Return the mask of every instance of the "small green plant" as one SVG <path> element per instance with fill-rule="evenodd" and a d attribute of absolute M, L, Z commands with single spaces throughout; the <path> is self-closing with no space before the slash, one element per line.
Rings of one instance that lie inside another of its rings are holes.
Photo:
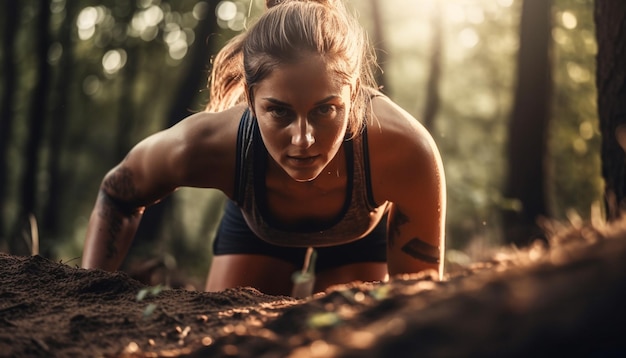
<path fill-rule="evenodd" d="M 164 286 L 160 284 L 159 285 L 143 288 L 138 292 L 135 299 L 139 302 L 149 296 L 157 296 L 160 292 L 164 290 Z M 149 303 L 143 310 L 143 317 L 146 318 L 150 316 L 154 312 L 157 307 L 157 305 L 153 303 Z"/>

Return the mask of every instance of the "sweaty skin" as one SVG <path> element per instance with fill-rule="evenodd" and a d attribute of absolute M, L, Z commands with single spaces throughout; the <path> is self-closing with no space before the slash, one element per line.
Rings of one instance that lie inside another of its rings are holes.
<path fill-rule="evenodd" d="M 354 83 L 339 83 L 333 74 L 326 71 L 323 59 L 314 55 L 306 61 L 276 68 L 272 74 L 256 85 L 251 109 L 257 116 L 259 127 L 270 157 L 266 177 L 268 206 L 274 218 L 288 225 L 305 220 L 324 222 L 338 216 L 345 201 L 346 177 L 342 170 L 346 166 L 343 143 Z M 133 148 L 125 159 L 105 176 L 90 220 L 83 255 L 83 267 L 117 270 L 127 252 L 145 207 L 156 202 L 181 186 L 216 188 L 233 198 L 238 122 L 247 106 L 239 105 L 223 112 L 194 114 L 171 128 L 148 137 Z M 362 263 L 343 266 L 318 275 L 315 291 L 322 290 L 334 284 L 357 280 L 367 281 L 382 280 L 387 273 L 391 275 L 432 270 L 443 274 L 445 200 L 445 183 L 441 160 L 431 136 L 417 120 L 383 95 L 372 99 L 373 116 L 367 121 L 372 191 L 377 204 L 392 202 L 388 222 L 388 263 Z M 244 285 L 254 286 L 265 292 L 289 292 L 290 274 L 297 269 L 279 260 L 257 255 L 225 255 L 214 258 L 206 289 L 213 291 Z"/>

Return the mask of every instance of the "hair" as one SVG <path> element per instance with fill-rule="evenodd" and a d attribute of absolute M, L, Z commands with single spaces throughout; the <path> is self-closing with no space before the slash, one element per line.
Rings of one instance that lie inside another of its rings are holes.
<path fill-rule="evenodd" d="M 352 107 L 349 116 L 348 128 L 354 134 L 359 132 L 366 120 L 371 89 L 376 88 L 371 66 L 375 59 L 363 30 L 356 20 L 347 11 L 340 0 L 266 0 L 268 10 L 248 31 L 233 38 L 215 57 L 210 78 L 210 101 L 207 107 L 207 111 L 220 111 L 247 100 L 251 107 L 254 100 L 253 88 L 276 68 L 281 65 L 295 63 L 313 53 L 323 57 L 334 72 L 347 83 L 355 83 L 351 90 Z M 248 93 L 244 93 L 244 83 L 248 85 Z"/>
<path fill-rule="evenodd" d="M 244 100 L 243 69 L 242 45 L 245 34 L 242 33 L 232 38 L 218 53 L 212 61 L 212 67 L 208 82 L 209 84 L 209 101 L 207 105 L 206 110 L 210 112 L 218 112 L 230 108 Z"/>

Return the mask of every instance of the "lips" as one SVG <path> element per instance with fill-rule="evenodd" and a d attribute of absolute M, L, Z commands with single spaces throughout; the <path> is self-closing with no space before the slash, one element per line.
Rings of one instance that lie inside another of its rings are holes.
<path fill-rule="evenodd" d="M 318 155 L 314 155 L 316 156 L 287 156 L 287 161 L 292 165 L 298 167 L 304 167 L 312 165 L 320 156 Z"/>

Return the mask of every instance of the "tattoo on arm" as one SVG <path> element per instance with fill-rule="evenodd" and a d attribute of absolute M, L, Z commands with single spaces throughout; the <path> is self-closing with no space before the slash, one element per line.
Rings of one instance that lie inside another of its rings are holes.
<path fill-rule="evenodd" d="M 99 215 L 107 224 L 107 230 L 108 238 L 106 248 L 106 257 L 109 258 L 115 257 L 118 253 L 115 244 L 116 239 L 121 231 L 123 218 L 120 213 L 116 210 L 115 205 L 102 190 L 100 194 L 102 201 L 101 209 Z"/>
<path fill-rule="evenodd" d="M 440 252 L 439 248 L 431 245 L 417 238 L 414 238 L 411 240 L 401 248 L 402 251 L 412 257 L 418 260 L 433 264 L 440 264 Z"/>
<path fill-rule="evenodd" d="M 108 236 L 106 258 L 111 258 L 117 255 L 118 251 L 115 244 L 123 228 L 123 224 L 125 219 L 136 214 L 140 214 L 142 210 L 132 203 L 137 193 L 132 180 L 132 172 L 127 168 L 121 168 L 105 179 L 99 194 L 102 200 L 102 204 L 100 216 L 108 225 L 107 230 Z"/>
<path fill-rule="evenodd" d="M 401 247 L 401 251 L 414 258 L 428 263 L 439 264 L 440 260 L 440 252 L 439 248 L 431 245 L 418 238 L 414 238 Z M 388 245 L 390 249 L 395 245 L 395 241 L 400 235 L 400 226 L 401 226 L 409 222 L 409 218 L 401 211 L 395 208 L 389 227 L 388 238 Z"/>
<path fill-rule="evenodd" d="M 137 193 L 137 191 L 133 184 L 133 176 L 132 172 L 129 168 L 121 167 L 105 179 L 102 186 L 106 193 L 110 193 L 123 200 L 130 201 L 134 199 Z"/>
<path fill-rule="evenodd" d="M 409 218 L 406 215 L 396 208 L 394 211 L 389 227 L 388 234 L 388 247 L 391 248 L 395 245 L 395 239 L 400 236 L 400 226 L 401 226 L 409 222 Z"/>

